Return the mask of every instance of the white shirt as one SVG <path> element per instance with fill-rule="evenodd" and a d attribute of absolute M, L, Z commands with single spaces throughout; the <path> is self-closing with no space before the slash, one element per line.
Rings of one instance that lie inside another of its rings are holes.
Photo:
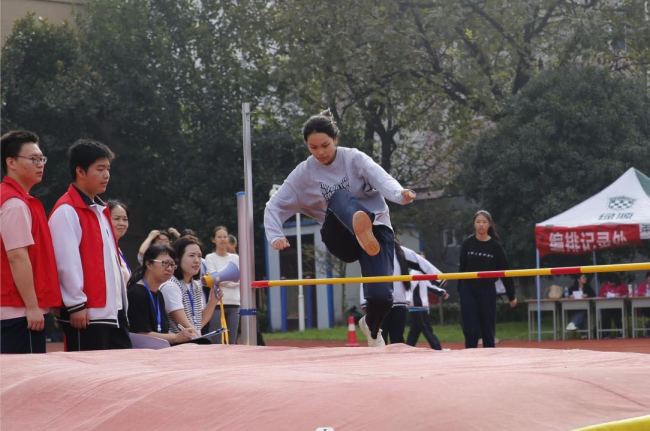
<path fill-rule="evenodd" d="M 235 264 L 239 269 L 239 256 L 236 254 L 227 253 L 224 257 L 219 255 L 215 252 L 209 254 L 205 257 L 205 261 L 208 272 L 220 271 L 224 268 L 231 262 Z M 223 293 L 222 301 L 224 305 L 241 305 L 240 292 L 240 282 L 235 282 L 225 281 L 218 284 L 221 289 L 222 289 Z"/>
<path fill-rule="evenodd" d="M 202 288 L 196 280 L 193 280 L 188 284 L 173 277 L 161 285 L 159 290 L 163 295 L 165 302 L 165 311 L 167 315 L 169 324 L 170 332 L 176 333 L 180 332 L 178 324 L 169 316 L 171 312 L 179 310 L 184 310 L 188 321 L 193 324 L 194 328 L 200 332 L 202 328 L 202 312 L 206 305 Z"/>

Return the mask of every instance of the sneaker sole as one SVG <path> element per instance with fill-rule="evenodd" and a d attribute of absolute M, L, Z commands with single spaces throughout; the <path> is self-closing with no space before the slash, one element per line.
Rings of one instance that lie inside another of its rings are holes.
<path fill-rule="evenodd" d="M 381 335 L 381 329 L 378 334 L 376 339 L 371 338 L 370 330 L 365 321 L 365 315 L 359 321 L 359 327 L 361 331 L 367 339 L 368 347 L 384 347 L 385 343 Z"/>
<path fill-rule="evenodd" d="M 362 249 L 370 256 L 376 256 L 380 251 L 380 246 L 372 231 L 372 222 L 368 214 L 362 211 L 358 211 L 354 213 L 352 222 L 355 235 L 358 242 Z"/>

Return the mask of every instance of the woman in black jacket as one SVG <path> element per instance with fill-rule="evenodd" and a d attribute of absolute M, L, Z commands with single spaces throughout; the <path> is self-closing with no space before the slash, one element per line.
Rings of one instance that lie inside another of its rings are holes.
<path fill-rule="evenodd" d="M 479 338 L 482 338 L 484 347 L 495 347 L 496 311 L 496 302 L 497 296 L 494 278 L 479 278 L 481 279 L 459 280 L 458 284 L 463 330 L 466 348 L 477 348 Z M 460 272 L 475 272 L 504 270 L 509 269 L 505 253 L 497 235 L 491 215 L 486 210 L 480 210 L 474 215 L 473 222 L 475 233 L 463 241 L 460 254 Z M 517 306 L 512 278 L 502 278 L 511 308 Z"/>

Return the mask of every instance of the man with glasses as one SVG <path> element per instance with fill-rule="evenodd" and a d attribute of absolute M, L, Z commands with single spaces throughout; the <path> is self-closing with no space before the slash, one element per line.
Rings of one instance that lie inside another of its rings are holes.
<path fill-rule="evenodd" d="M 110 211 L 99 195 L 105 192 L 110 178 L 110 165 L 115 155 L 107 146 L 94 140 L 80 139 L 71 146 L 68 152 L 70 174 L 73 182 L 56 203 L 49 220 L 64 306 L 59 317 L 64 329 L 66 351 L 132 348 L 127 326 L 127 297 L 119 261 L 118 247 L 113 232 Z"/>
<path fill-rule="evenodd" d="M 1 137 L 2 164 L 3 180 L 0 186 L 0 230 L 1 288 L 0 311 L 1 327 L 0 331 L 1 353 L 45 353 L 46 347 L 44 314 L 48 312 L 50 307 L 60 307 L 61 295 L 58 282 L 56 264 L 51 238 L 44 209 L 40 201 L 29 194 L 31 188 L 42 181 L 46 160 L 39 147 L 39 137 L 30 131 L 11 131 Z"/>

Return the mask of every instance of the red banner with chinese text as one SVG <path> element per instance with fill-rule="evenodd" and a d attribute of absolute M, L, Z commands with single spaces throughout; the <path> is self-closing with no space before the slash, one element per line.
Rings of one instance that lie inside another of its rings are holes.
<path fill-rule="evenodd" d="M 539 226 L 535 227 L 536 244 L 541 256 L 549 254 L 581 254 L 597 250 L 608 249 L 641 244 L 640 224 L 623 225 L 613 224 L 611 225 L 599 225 L 572 227 L 547 227 Z"/>

